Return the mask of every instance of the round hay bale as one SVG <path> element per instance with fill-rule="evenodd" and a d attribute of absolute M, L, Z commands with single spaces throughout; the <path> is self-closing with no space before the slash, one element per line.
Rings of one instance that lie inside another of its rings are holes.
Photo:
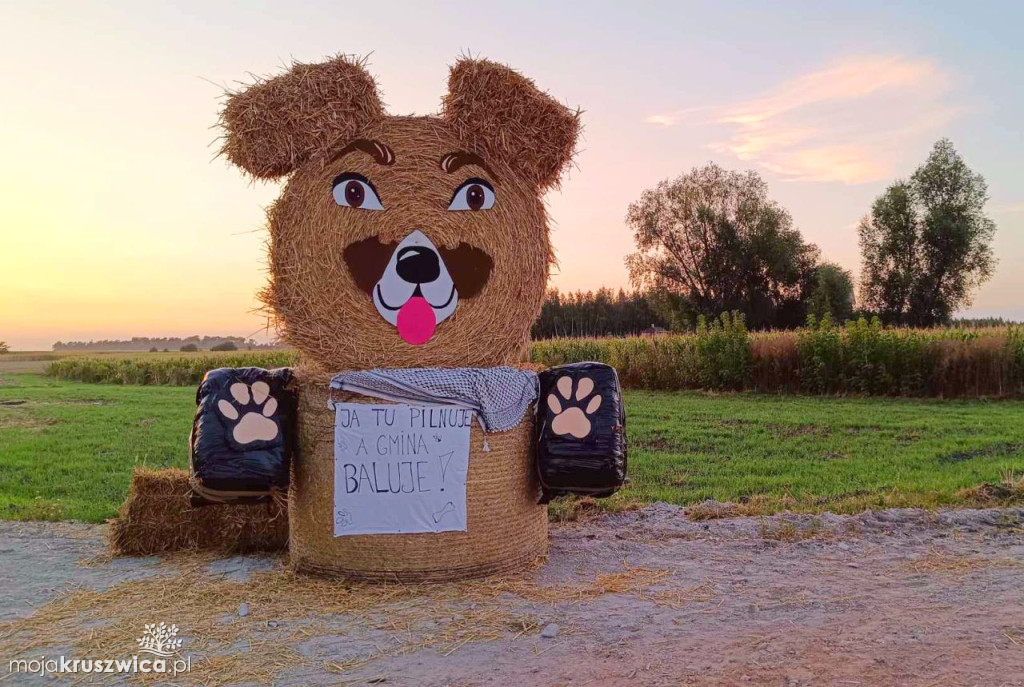
<path fill-rule="evenodd" d="M 289 508 L 291 565 L 299 571 L 356 579 L 383 581 L 420 582 L 457 580 L 520 569 L 546 553 L 548 528 L 547 507 L 537 504 L 540 492 L 532 461 L 533 435 L 533 413 L 528 411 L 522 423 L 510 431 L 486 435 L 491 451 L 483 452 L 484 434 L 478 425 L 472 426 L 467 489 L 467 532 L 334 536 L 334 412 L 328 408 L 330 375 L 302 368 L 295 373 L 299 386 L 299 454 L 293 461 Z M 336 392 L 333 399 L 345 402 L 383 403 L 375 399 Z"/>
<path fill-rule="evenodd" d="M 449 212 L 437 197 L 449 198 L 462 177 L 451 178 L 437 163 L 447 154 L 467 147 L 450 124 L 436 118 L 392 117 L 366 128 L 361 137 L 388 142 L 399 161 L 382 166 L 365 154 L 349 154 L 330 164 L 308 164 L 294 172 L 268 215 L 270 280 L 260 296 L 273 315 L 282 338 L 323 369 L 336 372 L 372 368 L 495 366 L 522 358 L 528 347 L 530 329 L 540 311 L 553 258 L 543 203 L 536 190 L 497 160 L 492 163 L 502 201 L 486 212 Z M 393 250 L 415 228 L 421 226 L 440 250 L 449 252 L 444 265 L 456 277 L 471 267 L 461 250 L 486 255 L 491 264 L 477 293 L 469 298 L 460 283 L 456 313 L 440 324 L 428 342 L 413 346 L 402 340 L 393 325 L 381 317 L 371 296 Z M 330 194 L 332 181 L 342 172 L 355 172 L 370 180 L 390 198 L 386 213 L 340 208 Z M 377 248 L 366 255 L 356 249 L 367 239 Z M 363 265 L 369 280 L 359 281 L 352 267 Z"/>

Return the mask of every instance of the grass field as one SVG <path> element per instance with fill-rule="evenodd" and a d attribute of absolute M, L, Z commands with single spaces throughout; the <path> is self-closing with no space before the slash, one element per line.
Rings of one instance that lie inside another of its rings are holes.
<path fill-rule="evenodd" d="M 947 504 L 981 505 L 984 500 L 962 491 L 988 483 L 1009 499 L 1023 497 L 1020 478 L 1024 472 L 1024 402 L 820 398 L 747 394 L 710 394 L 658 392 L 630 392 L 626 393 L 631 485 L 624 497 L 687 504 L 709 499 L 742 503 L 741 512 L 760 513 L 782 510 L 857 512 L 869 508 L 908 506 L 932 507 Z"/>
<path fill-rule="evenodd" d="M 187 441 L 196 391 L 183 387 L 141 387 L 79 384 L 59 382 L 35 374 L 9 374 L 0 376 L 0 519 L 83 520 L 97 522 L 111 516 L 127 493 L 132 465 L 147 465 L 153 467 L 185 466 L 187 462 Z"/>
<path fill-rule="evenodd" d="M 820 398 L 719 393 L 626 392 L 631 485 L 598 507 L 615 509 L 655 500 L 689 505 L 706 499 L 739 502 L 741 512 L 764 513 L 783 509 L 850 512 L 872 507 L 987 503 L 971 487 L 1008 483 L 1016 488 L 987 490 L 1005 502 L 1024 502 L 1024 402 L 1004 402 Z M 59 381 L 33 374 L 0 374 L 0 518 L 101 521 L 113 515 L 126 493 L 132 466 L 187 466 L 187 440 L 194 404 L 194 389 L 184 387 L 95 385 Z M 593 505 L 584 501 L 556 507 L 555 517 L 570 517 Z"/>

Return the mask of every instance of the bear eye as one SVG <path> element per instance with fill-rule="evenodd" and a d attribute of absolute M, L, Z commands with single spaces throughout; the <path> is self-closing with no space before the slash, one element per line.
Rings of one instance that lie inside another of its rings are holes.
<path fill-rule="evenodd" d="M 344 173 L 334 179 L 332 192 L 334 200 L 338 205 L 368 210 L 384 210 L 377 193 L 371 182 L 363 176 L 356 173 Z"/>
<path fill-rule="evenodd" d="M 482 179 L 476 178 L 471 178 L 458 187 L 453 196 L 448 209 L 452 211 L 479 210 L 489 210 L 495 204 L 495 193 L 490 183 Z"/>

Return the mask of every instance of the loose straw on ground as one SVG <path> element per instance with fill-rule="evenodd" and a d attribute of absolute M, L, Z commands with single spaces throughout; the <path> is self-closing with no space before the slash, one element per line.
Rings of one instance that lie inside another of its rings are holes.
<path fill-rule="evenodd" d="M 424 586 L 346 583 L 299 575 L 284 568 L 254 574 L 245 582 L 206 572 L 205 568 L 217 558 L 210 553 L 168 555 L 165 562 L 171 574 L 123 582 L 105 591 L 75 590 L 40 608 L 32 617 L 0 625 L 0 652 L 11 657 L 35 654 L 55 646 L 73 646 L 75 656 L 129 656 L 144 624 L 163 619 L 178 625 L 187 639 L 183 649 L 193 656 L 193 668 L 187 679 L 200 684 L 246 682 L 270 683 L 284 671 L 325 670 L 344 673 L 372 661 L 428 648 L 451 654 L 469 643 L 521 638 L 537 631 L 542 621 L 530 604 L 584 604 L 606 594 L 636 594 L 657 602 L 647 591 L 664 583 L 668 572 L 630 567 L 577 582 L 549 585 L 537 584 L 533 572 L 511 577 Z M 299 652 L 295 646 L 310 638 L 337 635 L 341 647 L 347 641 L 353 655 L 339 659 Z M 675 606 L 689 593 L 697 600 L 704 599 L 698 592 L 684 592 L 664 599 Z M 240 618 L 236 612 L 243 601 L 251 607 L 250 615 Z M 158 680 L 140 675 L 141 682 Z"/>

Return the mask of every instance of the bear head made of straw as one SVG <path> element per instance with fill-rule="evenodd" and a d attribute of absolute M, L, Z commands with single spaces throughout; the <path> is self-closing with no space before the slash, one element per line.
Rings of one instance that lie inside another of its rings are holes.
<path fill-rule="evenodd" d="M 268 212 L 270 281 L 261 296 L 276 320 L 282 337 L 318 367 L 330 371 L 378 367 L 487 366 L 513 363 L 523 360 L 531 326 L 539 312 L 553 258 L 542 195 L 556 184 L 571 160 L 580 128 L 579 112 L 566 108 L 512 69 L 487 60 L 461 59 L 453 67 L 438 116 L 394 116 L 386 114 L 374 82 L 361 60 L 340 56 L 319 64 L 294 64 L 289 71 L 228 94 L 222 117 L 225 156 L 257 179 L 287 178 L 281 195 Z"/>

